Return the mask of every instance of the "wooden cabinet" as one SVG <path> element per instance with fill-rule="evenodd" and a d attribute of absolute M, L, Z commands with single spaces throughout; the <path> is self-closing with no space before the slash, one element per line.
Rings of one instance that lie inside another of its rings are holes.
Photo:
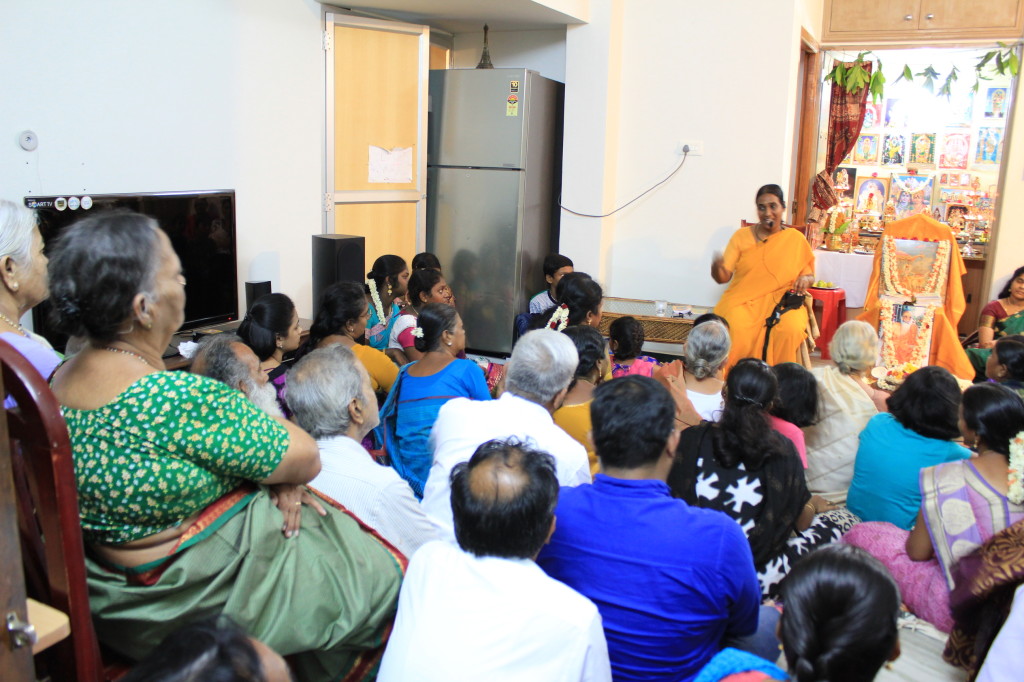
<path fill-rule="evenodd" d="M 1000 39 L 1015 40 L 1024 36 L 1024 2 L 1020 0 L 826 0 L 822 42 L 827 43 L 873 43 L 893 41 L 907 42 L 966 39 Z"/>
<path fill-rule="evenodd" d="M 985 260 L 978 258 L 965 258 L 964 262 L 967 270 L 962 279 L 963 289 L 966 305 L 965 310 L 958 325 L 958 333 L 963 336 L 967 336 L 977 330 L 981 311 L 988 302 L 984 286 Z"/>

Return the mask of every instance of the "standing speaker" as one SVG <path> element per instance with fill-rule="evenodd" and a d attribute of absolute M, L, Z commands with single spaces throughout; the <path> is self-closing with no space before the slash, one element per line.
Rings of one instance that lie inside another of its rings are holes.
<path fill-rule="evenodd" d="M 318 314 L 321 296 L 324 290 L 334 283 L 344 281 L 364 282 L 366 273 L 365 256 L 365 237 L 337 234 L 313 235 L 312 248 L 313 313 L 314 317 Z"/>
<path fill-rule="evenodd" d="M 246 314 L 250 309 L 255 301 L 264 295 L 271 293 L 271 281 L 245 281 Z"/>

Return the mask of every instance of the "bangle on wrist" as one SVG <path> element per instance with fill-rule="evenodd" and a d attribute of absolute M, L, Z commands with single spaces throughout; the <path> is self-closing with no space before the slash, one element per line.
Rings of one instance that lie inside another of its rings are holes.
<path fill-rule="evenodd" d="M 804 506 L 812 511 L 812 515 L 816 515 L 818 512 L 812 501 L 808 501 Z"/>

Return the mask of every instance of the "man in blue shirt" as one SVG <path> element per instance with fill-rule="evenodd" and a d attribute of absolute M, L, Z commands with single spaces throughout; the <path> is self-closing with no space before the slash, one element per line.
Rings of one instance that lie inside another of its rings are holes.
<path fill-rule="evenodd" d="M 691 680 L 728 639 L 753 634 L 758 627 L 760 592 L 749 545 L 739 525 L 723 513 L 688 506 L 683 500 L 672 498 L 666 480 L 680 436 L 675 427 L 675 405 L 667 390 L 650 378 L 630 375 L 598 386 L 591 406 L 592 438 L 603 469 L 591 485 L 562 489 L 556 511 L 557 523 L 554 535 L 536 561 L 545 571 L 594 601 L 602 616 L 614 680 Z"/>

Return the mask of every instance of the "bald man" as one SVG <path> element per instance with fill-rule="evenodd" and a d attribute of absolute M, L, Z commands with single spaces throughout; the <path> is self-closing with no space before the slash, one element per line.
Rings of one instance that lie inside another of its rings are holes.
<path fill-rule="evenodd" d="M 559 489 L 553 457 L 514 441 L 491 440 L 479 446 L 469 461 L 456 465 L 451 474 L 451 504 L 458 548 L 442 540 L 424 544 L 412 559 L 401 592 L 395 626 L 383 658 L 378 679 L 382 682 L 416 679 L 422 682 L 451 682 L 486 679 L 490 682 L 527 680 L 608 681 L 611 675 L 602 623 L 595 604 L 567 586 L 546 576 L 533 561 L 555 529 L 554 511 Z"/>

